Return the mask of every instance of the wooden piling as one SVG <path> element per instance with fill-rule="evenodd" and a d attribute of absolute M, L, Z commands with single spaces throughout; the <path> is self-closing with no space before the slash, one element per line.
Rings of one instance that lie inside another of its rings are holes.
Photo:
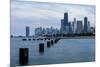
<path fill-rule="evenodd" d="M 49 49 L 51 45 L 50 42 L 51 41 L 47 41 L 47 46 Z"/>
<path fill-rule="evenodd" d="M 38 38 L 37 40 L 39 40 Z"/>
<path fill-rule="evenodd" d="M 26 41 L 26 39 L 21 39 L 24 41 Z"/>
<path fill-rule="evenodd" d="M 43 40 L 42 37 L 41 40 Z"/>
<path fill-rule="evenodd" d="M 53 40 L 51 40 L 51 45 L 53 45 Z"/>
<path fill-rule="evenodd" d="M 35 40 L 34 38 L 33 40 Z"/>
<path fill-rule="evenodd" d="M 55 43 L 57 43 L 57 39 L 55 39 Z"/>
<path fill-rule="evenodd" d="M 30 41 L 32 39 L 27 39 Z"/>
<path fill-rule="evenodd" d="M 47 38 L 43 38 L 46 40 L 47 40 Z"/>
<path fill-rule="evenodd" d="M 44 43 L 40 43 L 39 46 L 39 52 L 44 52 Z"/>
<path fill-rule="evenodd" d="M 22 65 L 28 65 L 28 55 L 29 49 L 27 48 L 20 48 L 19 51 L 19 64 Z"/>

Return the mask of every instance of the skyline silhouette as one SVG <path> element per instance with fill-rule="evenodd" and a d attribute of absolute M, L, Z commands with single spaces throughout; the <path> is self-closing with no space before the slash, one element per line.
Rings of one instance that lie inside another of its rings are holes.
<path fill-rule="evenodd" d="M 69 4 L 56 3 L 52 3 L 36 2 L 29 2 L 23 1 L 25 2 L 21 1 L 22 2 L 18 1 L 12 1 L 11 4 L 11 34 L 16 35 L 25 35 L 25 26 L 29 26 L 30 28 L 30 32 L 31 30 L 30 35 L 31 35 L 35 34 L 34 29 L 38 27 L 41 27 L 46 28 L 51 27 L 51 26 L 55 28 L 60 29 L 61 21 L 59 20 L 63 19 L 63 16 L 64 12 L 68 12 L 69 16 L 68 18 L 70 22 L 71 21 L 72 22 L 74 17 L 75 18 L 78 20 L 82 20 L 83 21 L 84 16 L 87 16 L 90 22 L 91 22 L 90 25 L 94 27 L 95 25 L 95 6 L 93 5 L 85 5 Z"/>

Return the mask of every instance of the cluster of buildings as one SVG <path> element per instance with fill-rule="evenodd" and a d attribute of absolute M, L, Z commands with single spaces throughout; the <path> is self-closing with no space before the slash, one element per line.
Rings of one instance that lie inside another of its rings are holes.
<path fill-rule="evenodd" d="M 95 32 L 95 28 L 90 26 L 90 20 L 89 22 L 88 17 L 84 17 L 84 21 L 80 20 L 77 20 L 75 17 L 74 20 L 72 22 L 68 21 L 68 13 L 64 13 L 64 19 L 61 19 L 61 25 L 60 32 L 63 34 L 74 34 L 87 33 L 91 33 Z"/>
<path fill-rule="evenodd" d="M 53 35 L 59 33 L 59 30 L 56 28 L 51 27 L 49 28 L 45 28 L 39 27 L 35 29 L 35 35 L 39 36 L 46 35 Z"/>
<path fill-rule="evenodd" d="M 74 20 L 70 22 L 68 19 L 68 13 L 64 13 L 64 17 L 65 18 L 61 19 L 61 25 L 60 29 L 54 28 L 53 27 L 47 28 L 43 28 L 41 27 L 35 28 L 35 34 L 36 36 L 49 35 L 63 34 L 75 34 L 88 33 L 95 33 L 95 28 L 93 27 L 91 27 L 90 22 L 88 19 L 88 17 L 85 17 L 81 20 L 78 20 L 76 18 L 72 19 Z M 29 31 L 30 33 L 29 28 L 29 27 L 26 27 L 26 36 L 29 36 Z M 81 21 L 83 20 L 84 18 L 84 21 Z"/>

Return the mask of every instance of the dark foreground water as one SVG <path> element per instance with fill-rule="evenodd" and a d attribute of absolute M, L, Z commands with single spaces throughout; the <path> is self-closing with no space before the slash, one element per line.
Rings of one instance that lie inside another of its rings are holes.
<path fill-rule="evenodd" d="M 11 61 L 11 65 L 12 67 L 20 65 L 19 64 L 19 48 L 29 48 L 29 65 L 33 65 L 48 64 L 52 64 L 63 63 L 67 63 L 82 62 L 86 62 L 95 61 L 95 39 L 62 39 L 57 42 L 59 43 L 54 44 L 51 48 L 47 48 L 47 40 L 41 40 L 37 41 L 37 40 L 26 41 L 22 41 L 22 38 L 11 38 L 11 59 L 10 59 Z M 45 49 L 43 54 L 40 54 L 39 51 L 39 43 L 44 43 L 45 45 Z"/>

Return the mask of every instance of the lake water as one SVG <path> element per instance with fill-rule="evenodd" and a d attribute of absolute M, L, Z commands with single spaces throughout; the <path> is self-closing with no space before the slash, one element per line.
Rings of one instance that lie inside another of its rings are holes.
<path fill-rule="evenodd" d="M 30 40 L 24 41 L 21 40 L 24 38 L 11 38 L 11 57 L 10 62 L 11 60 L 11 66 L 18 66 L 19 64 L 19 48 L 29 48 L 29 65 L 34 65 L 49 64 L 54 64 L 63 63 L 67 63 L 82 62 L 88 62 L 95 61 L 95 39 L 61 39 L 55 44 L 50 48 L 47 48 L 47 40 L 34 40 L 28 41 Z M 39 43 L 44 43 L 45 47 L 44 49 L 44 53 L 42 54 L 39 53 Z"/>

